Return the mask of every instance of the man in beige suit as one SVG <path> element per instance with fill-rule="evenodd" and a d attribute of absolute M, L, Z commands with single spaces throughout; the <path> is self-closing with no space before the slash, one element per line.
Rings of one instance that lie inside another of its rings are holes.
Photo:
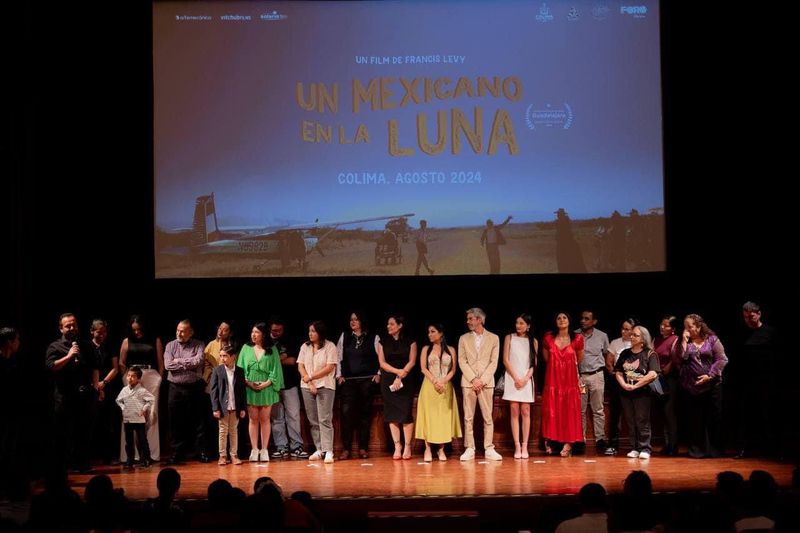
<path fill-rule="evenodd" d="M 464 435 L 465 452 L 460 457 L 461 461 L 473 460 L 475 456 L 475 444 L 473 432 L 473 424 L 476 402 L 479 403 L 484 422 L 484 448 L 486 460 L 502 460 L 502 456 L 494 450 L 493 437 L 493 421 L 492 417 L 494 388 L 494 374 L 497 367 L 499 354 L 499 337 L 484 328 L 486 315 L 481 308 L 472 308 L 467 311 L 467 325 L 470 331 L 459 338 L 458 361 L 462 373 L 461 386 L 463 391 Z"/>

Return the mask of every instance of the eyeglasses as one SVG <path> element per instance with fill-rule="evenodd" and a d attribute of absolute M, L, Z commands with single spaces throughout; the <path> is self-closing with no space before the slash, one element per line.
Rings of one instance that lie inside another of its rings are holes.
<path fill-rule="evenodd" d="M 632 332 L 631 337 L 639 337 L 643 336 L 641 334 L 633 333 Z"/>

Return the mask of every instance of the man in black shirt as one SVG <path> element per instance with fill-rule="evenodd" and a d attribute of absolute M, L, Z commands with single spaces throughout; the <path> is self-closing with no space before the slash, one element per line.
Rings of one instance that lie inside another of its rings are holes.
<path fill-rule="evenodd" d="M 113 350 L 108 341 L 108 323 L 102 319 L 93 319 L 90 332 L 93 353 L 99 374 L 99 381 L 96 387 L 98 392 L 97 413 L 94 433 L 96 448 L 104 464 L 111 464 L 115 458 L 119 459 L 120 442 L 121 412 L 116 402 L 116 398 L 121 389 L 121 381 L 119 377 L 118 353 Z"/>
<path fill-rule="evenodd" d="M 788 369 L 780 365 L 776 330 L 762 322 L 761 308 L 757 303 L 749 301 L 741 307 L 746 328 L 739 351 L 731 360 L 735 370 L 738 405 L 738 452 L 735 458 L 743 458 L 758 451 L 767 455 L 778 454 L 780 445 L 779 430 L 784 421 L 780 413 L 781 405 L 777 376 Z"/>
<path fill-rule="evenodd" d="M 304 450 L 301 430 L 300 413 L 300 400 L 299 391 L 300 377 L 296 362 L 297 358 L 289 355 L 283 341 L 285 326 L 283 320 L 273 316 L 270 320 L 270 342 L 275 346 L 280 356 L 284 379 L 284 389 L 280 391 L 281 401 L 273 406 L 271 414 L 272 428 L 272 436 L 276 450 L 272 453 L 272 458 L 308 458 L 308 453 Z"/>
<path fill-rule="evenodd" d="M 91 344 L 79 340 L 78 322 L 74 314 L 66 313 L 60 316 L 59 327 L 62 337 L 50 344 L 46 353 L 46 368 L 53 373 L 55 385 L 54 394 L 54 434 L 56 439 L 53 448 L 62 467 L 71 466 L 78 471 L 85 472 L 90 471 L 91 424 L 93 416 L 96 388 L 99 381 L 99 373 Z"/>

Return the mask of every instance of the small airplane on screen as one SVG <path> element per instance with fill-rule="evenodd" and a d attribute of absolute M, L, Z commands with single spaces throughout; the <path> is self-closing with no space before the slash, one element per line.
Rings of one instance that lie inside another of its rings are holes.
<path fill-rule="evenodd" d="M 295 260 L 303 270 L 307 269 L 310 254 L 314 251 L 324 255 L 319 244 L 334 231 L 341 226 L 384 220 L 391 221 L 413 217 L 415 213 L 410 213 L 351 220 L 292 225 L 274 228 L 254 227 L 219 227 L 217 219 L 213 192 L 209 195 L 197 196 L 193 220 L 191 229 L 169 231 L 170 234 L 182 234 L 189 233 L 189 247 L 181 249 L 179 253 L 198 254 L 224 254 L 257 256 L 265 261 L 280 260 L 282 269 L 288 269 Z M 164 253 L 175 253 L 175 250 L 165 250 Z"/>

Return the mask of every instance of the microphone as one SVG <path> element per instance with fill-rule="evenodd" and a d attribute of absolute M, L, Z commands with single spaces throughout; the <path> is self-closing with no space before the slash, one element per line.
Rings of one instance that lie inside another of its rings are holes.
<path fill-rule="evenodd" d="M 77 341 L 73 341 L 72 343 L 72 347 L 77 348 L 78 348 L 78 350 L 75 354 L 73 358 L 73 359 L 75 363 L 79 363 L 79 355 L 80 355 L 78 342 Z"/>

